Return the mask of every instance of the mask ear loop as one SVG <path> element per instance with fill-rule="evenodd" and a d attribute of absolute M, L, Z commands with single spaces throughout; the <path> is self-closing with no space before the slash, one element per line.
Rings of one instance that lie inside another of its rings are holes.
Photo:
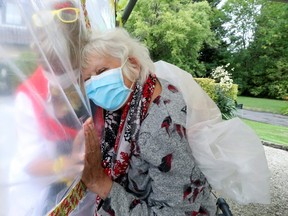
<path fill-rule="evenodd" d="M 123 67 L 126 63 L 128 59 L 128 57 L 127 57 L 123 64 L 122 64 L 120 68 L 122 69 Z"/>
<path fill-rule="evenodd" d="M 135 88 L 134 88 L 136 85 L 136 81 L 133 81 L 129 89 L 130 91 L 134 91 Z"/>
<path fill-rule="evenodd" d="M 125 78 L 122 76 L 124 76 L 122 68 L 123 68 L 123 67 L 126 63 L 129 57 L 126 58 L 126 59 L 120 68 L 121 68 L 122 77 Z M 133 91 L 134 90 L 135 82 L 136 81 L 133 81 L 129 89 L 131 91 Z"/>

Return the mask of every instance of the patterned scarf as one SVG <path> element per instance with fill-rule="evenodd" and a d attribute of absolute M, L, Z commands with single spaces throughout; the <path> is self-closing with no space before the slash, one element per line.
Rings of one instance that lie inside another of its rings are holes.
<path fill-rule="evenodd" d="M 146 117 L 150 102 L 155 89 L 156 79 L 156 75 L 150 75 L 143 86 L 137 82 L 134 88 L 134 90 L 123 110 L 113 111 L 107 111 L 105 115 L 105 123 L 104 134 L 101 145 L 102 149 L 101 149 L 103 157 L 103 166 L 106 174 L 110 176 L 112 180 L 117 182 L 125 188 L 127 188 L 128 181 L 127 180 L 127 173 L 131 154 L 137 154 L 136 143 L 138 139 L 141 123 Z M 97 196 L 96 205 L 100 204 L 101 198 Z"/>

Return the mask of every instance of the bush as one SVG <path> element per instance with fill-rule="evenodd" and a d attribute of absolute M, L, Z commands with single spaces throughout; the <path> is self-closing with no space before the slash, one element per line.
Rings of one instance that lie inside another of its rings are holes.
<path fill-rule="evenodd" d="M 229 96 L 228 96 L 227 92 L 220 87 L 221 86 L 216 86 L 216 89 L 217 99 L 215 102 L 219 108 L 221 112 L 222 116 L 222 118 L 226 120 L 231 118 L 236 117 L 236 113 L 237 109 L 235 104 L 235 100 Z"/>
<path fill-rule="evenodd" d="M 215 90 L 215 84 L 216 86 L 215 80 L 207 78 L 195 78 L 195 80 L 209 96 L 213 101 L 216 101 L 217 100 L 217 96 Z"/>
<path fill-rule="evenodd" d="M 233 100 L 234 101 L 238 100 L 237 99 L 238 91 L 238 85 L 236 84 L 232 84 L 232 86 L 230 90 L 226 92 L 227 96 Z"/>
<path fill-rule="evenodd" d="M 207 78 L 195 78 L 196 81 L 210 97 L 217 105 L 219 108 L 222 114 L 222 118 L 224 119 L 228 119 L 232 118 L 236 116 L 236 112 L 235 111 L 237 110 L 235 102 L 237 100 L 238 86 L 239 85 L 234 84 L 230 73 L 225 69 L 230 65 L 228 64 L 225 66 L 219 66 L 214 69 L 211 74 L 212 78 L 213 79 Z"/>
<path fill-rule="evenodd" d="M 270 84 L 268 88 L 269 92 L 268 91 L 268 96 L 273 98 L 280 99 L 284 99 L 288 94 L 288 81 L 284 80 L 280 80 L 282 81 L 277 81 Z"/>
<path fill-rule="evenodd" d="M 208 78 L 195 78 L 195 80 L 209 96 L 217 105 L 219 108 L 222 114 L 223 119 L 228 119 L 232 118 L 236 116 L 235 111 L 237 110 L 235 104 L 236 99 L 237 101 L 238 85 L 234 84 L 233 83 L 229 90 L 225 89 L 223 89 L 221 85 L 219 83 L 215 83 L 215 80 Z"/>

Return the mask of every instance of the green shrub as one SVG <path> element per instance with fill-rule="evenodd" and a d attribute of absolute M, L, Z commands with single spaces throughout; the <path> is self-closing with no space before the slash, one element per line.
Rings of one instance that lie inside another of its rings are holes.
<path fill-rule="evenodd" d="M 248 91 L 250 94 L 256 97 L 258 96 L 258 97 L 264 94 L 265 90 L 266 89 L 262 86 L 257 86 L 259 87 L 250 88 Z"/>
<path fill-rule="evenodd" d="M 218 97 L 216 87 L 217 89 L 219 85 L 220 87 L 219 83 L 215 83 L 215 80 L 208 78 L 194 78 L 195 80 L 209 96 L 212 100 L 216 102 Z M 222 94 L 224 94 L 228 97 L 235 101 L 237 100 L 238 89 L 238 85 L 237 84 L 233 84 L 231 88 L 227 91 L 223 91 Z"/>
<path fill-rule="evenodd" d="M 224 89 L 219 86 L 221 85 L 217 85 L 215 89 L 216 89 L 217 99 L 215 102 L 219 108 L 221 112 L 222 116 L 222 118 L 226 120 L 231 118 L 236 117 L 236 113 L 237 109 L 235 105 L 235 100 L 229 96 L 228 95 L 227 91 L 223 90 Z"/>
<path fill-rule="evenodd" d="M 227 96 L 233 100 L 234 101 L 238 100 L 237 99 L 238 91 L 238 85 L 237 84 L 233 84 L 230 90 L 228 91 L 227 92 Z"/>
<path fill-rule="evenodd" d="M 208 78 L 195 78 L 195 80 L 209 96 L 213 101 L 216 101 L 217 100 L 217 96 L 215 90 L 215 84 L 216 86 L 215 80 Z"/>
<path fill-rule="evenodd" d="M 278 99 L 284 99 L 286 95 L 287 97 L 288 91 L 288 81 L 284 80 L 280 80 L 282 81 L 278 81 L 271 83 L 268 87 L 268 91 L 269 89 L 268 96 L 270 97 Z"/>
<path fill-rule="evenodd" d="M 233 84 L 232 86 L 228 91 L 227 89 L 221 87 L 220 83 L 215 83 L 215 79 L 205 78 L 195 78 L 195 80 L 209 96 L 217 105 L 219 108 L 222 114 L 223 119 L 228 119 L 232 118 L 236 116 L 235 112 L 236 110 L 235 101 L 237 100 L 238 86 L 239 85 Z"/>

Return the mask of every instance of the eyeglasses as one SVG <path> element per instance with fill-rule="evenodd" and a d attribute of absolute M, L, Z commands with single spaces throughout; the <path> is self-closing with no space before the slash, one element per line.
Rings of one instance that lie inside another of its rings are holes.
<path fill-rule="evenodd" d="M 64 8 L 57 10 L 45 11 L 41 11 L 33 15 L 32 18 L 35 26 L 40 27 L 44 26 L 50 23 L 56 15 L 59 20 L 64 23 L 72 23 L 76 21 L 79 17 L 79 12 L 81 11 L 77 8 L 69 7 L 65 8 Z"/>

